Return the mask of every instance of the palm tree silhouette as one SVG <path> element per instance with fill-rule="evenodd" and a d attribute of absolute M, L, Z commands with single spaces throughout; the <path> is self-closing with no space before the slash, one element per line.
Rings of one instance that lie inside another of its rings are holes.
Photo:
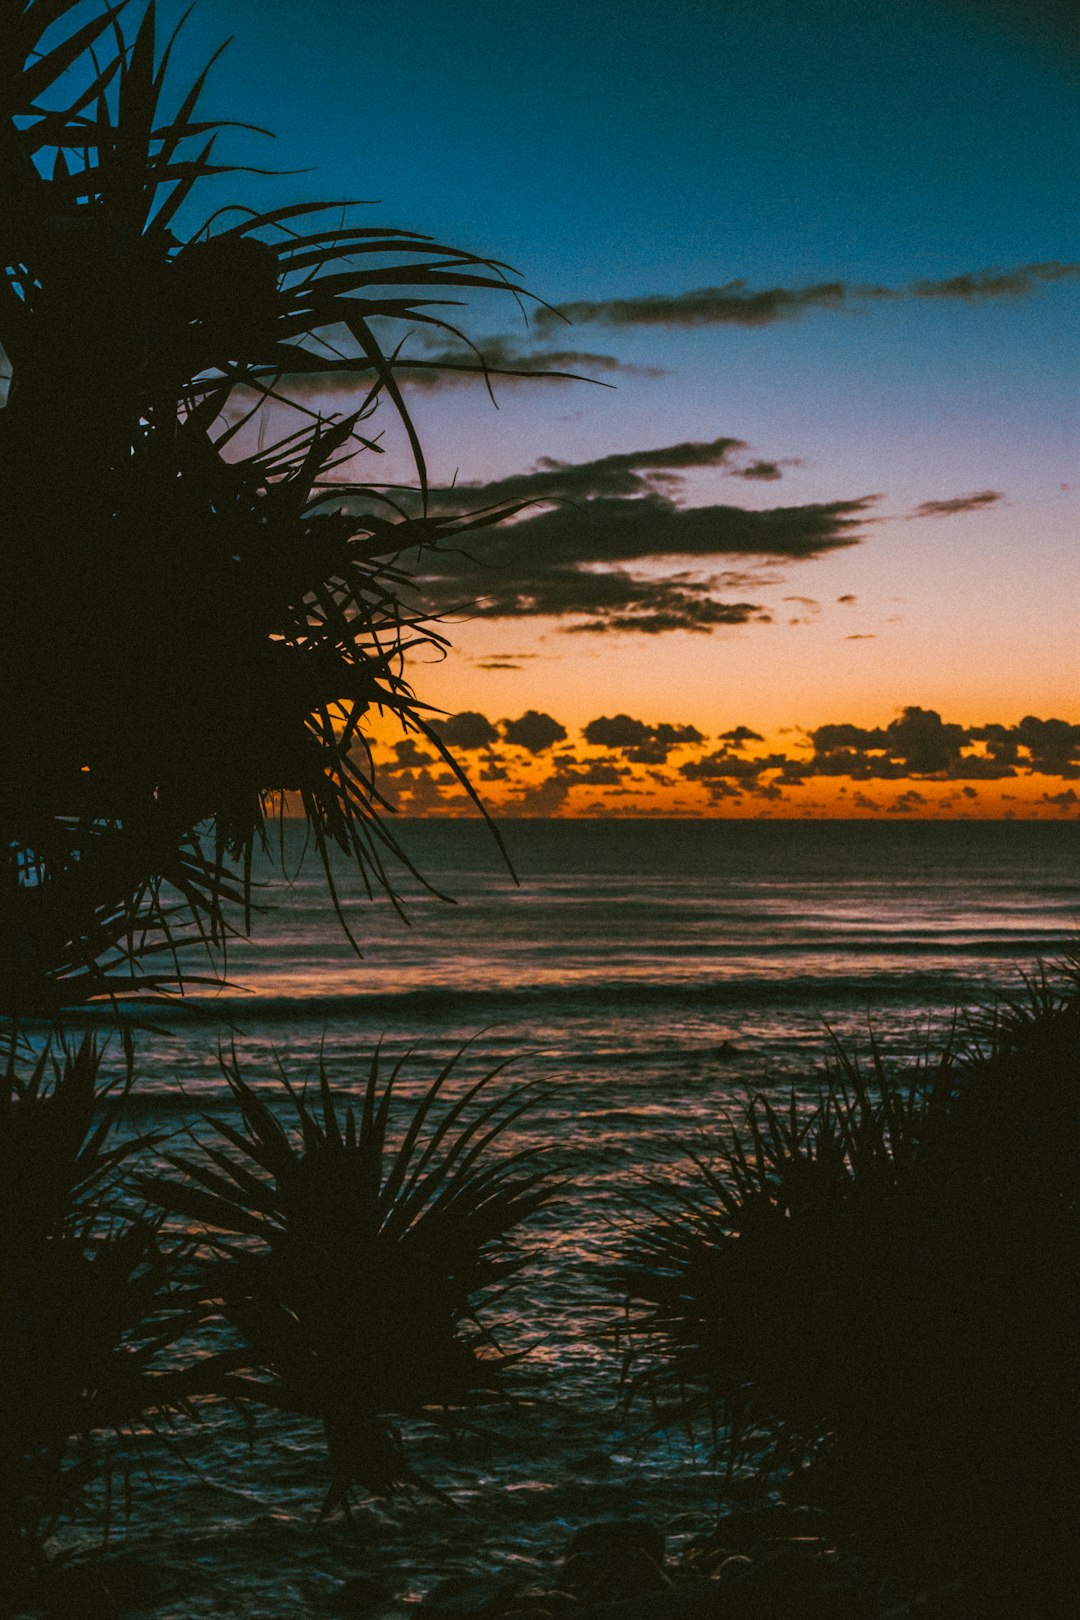
<path fill-rule="evenodd" d="M 404 230 L 351 223 L 338 201 L 195 213 L 201 182 L 241 171 L 214 156 L 226 123 L 197 113 L 209 67 L 164 111 L 174 34 L 159 51 L 153 0 L 127 39 L 117 5 L 83 21 L 77 0 L 0 0 L 0 230 L 0 342 L 11 378 L 0 420 L 0 504 L 6 528 L 0 563 L 6 649 L 0 707 L 0 1008 L 11 1014 L 53 1014 L 65 1005 L 183 981 L 174 946 L 194 936 L 213 949 L 250 923 L 251 855 L 287 792 L 302 809 L 327 873 L 334 846 L 358 863 L 367 882 L 393 890 L 384 857 L 400 854 L 383 822 L 364 722 L 376 710 L 425 735 L 463 780 L 406 679 L 407 652 L 446 645 L 402 565 L 406 552 L 441 545 L 508 515 L 509 507 L 451 519 L 430 514 L 423 451 L 399 384 L 411 366 L 400 346 L 410 327 L 435 327 L 464 338 L 447 319 L 447 292 L 519 289 L 510 267 Z M 404 431 L 418 475 L 412 504 L 351 475 L 354 458 L 379 451 L 366 426 L 382 401 Z M 330 374 L 354 393 L 343 413 L 320 404 L 317 385 Z M 461 368 L 486 371 L 479 353 Z"/>

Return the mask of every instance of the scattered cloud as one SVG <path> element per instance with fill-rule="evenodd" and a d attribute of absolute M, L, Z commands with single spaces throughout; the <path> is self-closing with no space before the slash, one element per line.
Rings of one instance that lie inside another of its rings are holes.
<path fill-rule="evenodd" d="M 717 594 L 750 583 L 745 574 L 723 573 L 723 563 L 737 557 L 789 563 L 810 560 L 861 542 L 876 496 L 753 510 L 729 505 L 684 506 L 685 474 L 699 468 L 734 474 L 746 465 L 744 441 L 723 436 L 710 441 L 687 441 L 654 449 L 617 453 L 579 464 L 543 457 L 532 470 L 486 483 L 461 485 L 437 494 L 436 509 L 453 517 L 512 503 L 541 508 L 479 535 L 468 550 L 418 551 L 412 567 L 435 608 L 457 608 L 487 618 L 551 617 L 573 621 L 564 627 L 576 632 L 635 631 L 655 634 L 678 630 L 708 632 L 719 626 L 771 620 L 760 602 Z M 688 565 L 672 573 L 672 560 Z"/>
<path fill-rule="evenodd" d="M 490 376 L 501 387 L 540 382 L 559 384 L 591 380 L 612 374 L 645 378 L 657 378 L 668 374 L 664 368 L 627 363 L 609 354 L 577 349 L 538 349 L 521 345 L 512 337 L 497 336 L 478 339 L 476 347 Z M 406 353 L 397 363 L 402 369 L 401 381 L 413 388 L 430 389 L 467 385 L 486 386 L 485 372 L 476 370 L 479 356 L 470 349 L 459 346 L 426 352 L 422 358 L 409 358 Z"/>
<path fill-rule="evenodd" d="M 696 328 L 721 325 L 763 326 L 794 318 L 812 308 L 842 308 L 848 293 L 842 281 L 820 283 L 797 289 L 751 289 L 740 279 L 721 285 L 695 289 L 676 294 L 656 294 L 599 301 L 577 301 L 563 304 L 553 310 L 539 309 L 533 322 L 540 331 L 552 330 L 562 318 L 572 323 L 622 327 L 658 326 L 672 328 Z"/>
<path fill-rule="evenodd" d="M 413 351 L 407 348 L 397 358 L 395 370 L 399 383 L 413 390 L 430 390 L 464 386 L 485 387 L 496 382 L 500 388 L 540 382 L 548 385 L 600 380 L 612 375 L 652 378 L 668 375 L 665 368 L 627 363 L 610 354 L 575 348 L 532 347 L 509 336 L 480 337 L 474 350 L 465 345 L 439 347 L 415 334 Z M 358 354 L 331 368 L 282 371 L 271 380 L 276 394 L 304 405 L 316 400 L 353 399 L 372 384 L 374 372 L 368 359 Z"/>
<path fill-rule="evenodd" d="M 704 742 L 703 734 L 691 725 L 662 722 L 654 726 L 621 713 L 612 717 L 601 717 L 588 723 L 583 729 L 582 734 L 587 744 L 622 752 L 629 762 L 651 766 L 664 765 L 673 748 Z"/>
<path fill-rule="evenodd" d="M 823 725 L 810 733 L 814 754 L 809 768 L 813 774 L 843 776 L 861 779 L 919 777 L 944 779 L 997 780 L 1016 775 L 1020 769 L 1054 775 L 1065 779 L 1080 778 L 1080 726 L 1057 720 L 1027 716 L 1014 726 L 996 724 L 968 727 L 943 722 L 938 712 L 910 706 L 884 728 L 868 729 L 848 724 Z"/>
<path fill-rule="evenodd" d="M 886 808 L 888 813 L 895 814 L 915 814 L 930 802 L 925 795 L 914 789 L 910 789 L 897 796 Z"/>
<path fill-rule="evenodd" d="M 1043 286 L 1080 277 L 1080 263 L 1046 261 L 1004 270 L 984 269 L 935 280 L 922 279 L 900 288 L 827 281 L 794 288 L 779 287 L 756 289 L 739 280 L 672 294 L 658 293 L 635 297 L 565 303 L 552 310 L 541 308 L 534 317 L 534 325 L 541 333 L 553 330 L 562 318 L 571 322 L 616 328 L 657 327 L 689 329 L 716 326 L 762 327 L 796 319 L 815 309 L 842 311 L 873 302 L 913 300 L 974 301 L 1012 299 L 1030 295 Z"/>
<path fill-rule="evenodd" d="M 394 761 L 382 768 L 393 773 L 420 768 L 437 763 L 437 756 L 429 751 L 418 746 L 410 736 L 394 744 Z"/>
<path fill-rule="evenodd" d="M 773 804 L 785 798 L 802 812 L 820 811 L 821 803 L 803 793 L 815 780 L 832 779 L 839 801 L 865 811 L 901 815 L 968 810 L 980 797 L 979 783 L 1016 783 L 1023 778 L 1057 779 L 1061 791 L 1046 791 L 1030 802 L 1069 813 L 1080 807 L 1080 724 L 1029 715 L 1013 726 L 994 722 L 972 726 L 944 720 L 938 711 L 910 705 L 880 728 L 837 721 L 805 733 L 789 730 L 793 745 L 786 751 L 767 748 L 763 734 L 741 723 L 718 735 L 715 746 L 690 722 L 649 722 L 622 712 L 589 720 L 574 737 L 554 715 L 535 710 L 496 722 L 469 710 L 439 722 L 440 736 L 454 749 L 483 755 L 471 767 L 480 786 L 498 789 L 498 813 L 539 816 L 565 813 L 614 813 L 616 799 L 640 799 L 643 812 L 663 788 L 669 809 L 675 804 L 671 790 L 679 785 L 711 804 L 739 801 L 746 806 Z M 387 797 L 410 814 L 468 808 L 458 783 L 434 756 L 408 737 L 394 746 L 385 765 Z M 893 797 L 879 801 L 865 794 L 863 785 L 878 781 L 891 784 Z"/>
<path fill-rule="evenodd" d="M 684 763 L 680 768 L 680 774 L 686 779 L 692 781 L 707 781 L 717 779 L 748 781 L 756 779 L 764 772 L 783 768 L 793 763 L 787 756 L 780 754 L 771 754 L 760 757 L 750 757 L 725 750 L 721 750 Z"/>
<path fill-rule="evenodd" d="M 1053 718 L 1042 720 L 1034 716 L 1026 716 L 1014 727 L 991 724 L 971 730 L 971 739 L 985 744 L 988 753 L 994 760 L 1010 766 L 1017 764 L 1024 756 L 1032 769 L 1069 778 L 1080 778 L 1080 726 Z"/>
<path fill-rule="evenodd" d="M 938 280 L 917 280 L 907 290 L 910 296 L 926 299 L 957 299 L 970 302 L 985 299 L 1016 298 L 1030 295 L 1043 285 L 1080 278 L 1080 264 L 1046 260 L 1003 271 L 985 269 Z"/>
<path fill-rule="evenodd" d="M 464 483 L 439 493 L 440 510 L 460 514 L 512 502 L 586 501 L 601 497 L 643 496 L 679 484 L 682 472 L 702 468 L 733 472 L 741 466 L 748 446 L 738 438 L 722 436 L 706 441 L 684 441 L 660 448 L 614 453 L 583 463 L 572 463 L 545 456 L 539 459 L 532 470 L 486 483 Z"/>
<path fill-rule="evenodd" d="M 455 715 L 431 722 L 432 729 L 438 732 L 444 742 L 451 748 L 464 751 L 470 751 L 488 748 L 499 741 L 499 734 L 494 725 L 483 714 L 473 711 L 463 711 Z"/>
<path fill-rule="evenodd" d="M 983 509 L 1001 502 L 1004 498 L 1004 492 L 992 490 L 985 490 L 945 499 L 929 500 L 922 503 L 909 515 L 914 519 L 957 515 Z"/>
<path fill-rule="evenodd" d="M 502 736 L 507 743 L 524 749 L 533 755 L 544 752 L 558 742 L 566 740 L 568 734 L 565 728 L 550 715 L 530 709 L 516 720 L 504 720 L 500 722 Z"/>

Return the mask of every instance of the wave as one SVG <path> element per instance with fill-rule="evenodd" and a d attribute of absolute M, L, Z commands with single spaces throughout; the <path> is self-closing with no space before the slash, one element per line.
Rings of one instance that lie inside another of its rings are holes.
<path fill-rule="evenodd" d="M 925 1001 L 935 1005 L 950 1004 L 973 994 L 985 999 L 986 983 L 955 969 L 930 972 L 876 972 L 836 975 L 741 976 L 725 980 L 621 980 L 487 987 L 432 986 L 402 990 L 300 996 L 264 995 L 187 998 L 166 1008 L 158 1005 L 151 1016 L 155 1023 L 274 1024 L 299 1021 L 332 1024 L 360 1019 L 414 1016 L 444 1018 L 451 1013 L 474 1018 L 485 1011 L 526 1014 L 654 1008 L 691 1009 L 784 1006 L 800 1007 L 849 1006 Z"/>

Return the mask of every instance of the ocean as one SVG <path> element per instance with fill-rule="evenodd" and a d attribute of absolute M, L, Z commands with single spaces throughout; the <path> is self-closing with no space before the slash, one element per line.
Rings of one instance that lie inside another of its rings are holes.
<path fill-rule="evenodd" d="M 872 1034 L 898 1061 L 941 1043 L 965 1011 L 1022 988 L 1022 974 L 1074 945 L 1080 920 L 1080 824 L 1016 822 L 550 821 L 503 823 L 516 884 L 482 822 L 404 822 L 398 833 L 413 862 L 454 905 L 402 877 L 408 923 L 343 870 L 337 875 L 344 908 L 362 955 L 350 948 L 328 900 L 325 879 L 297 824 L 285 827 L 286 881 L 261 868 L 253 939 L 230 948 L 224 986 L 148 1012 L 153 1029 L 140 1032 L 132 1125 L 182 1131 L 225 1101 L 217 1051 L 233 1041 L 246 1078 L 280 1097 L 275 1064 L 301 1085 L 323 1060 L 334 1086 L 360 1085 L 376 1041 L 393 1057 L 411 1046 L 406 1099 L 459 1047 L 461 1080 L 506 1062 L 508 1081 L 543 1080 L 539 1104 L 515 1126 L 513 1145 L 555 1143 L 562 1193 L 536 1226 L 537 1256 L 501 1309 L 498 1327 L 508 1346 L 527 1348 L 517 1408 L 454 1440 L 426 1428 L 412 1433 L 414 1465 L 455 1500 L 360 1506 L 354 1525 L 314 1523 L 328 1481 L 318 1434 L 309 1423 L 258 1416 L 253 1438 L 231 1409 L 212 1409 L 198 1427 L 181 1423 L 169 1448 L 153 1442 L 112 1535 L 145 1574 L 139 1616 L 291 1616 L 324 1605 L 342 1578 L 367 1569 L 410 1598 L 449 1574 L 558 1559 L 570 1530 L 586 1520 L 633 1515 L 657 1518 L 676 1536 L 702 1523 L 716 1503 L 717 1481 L 708 1453 L 679 1436 L 650 1434 L 648 1413 L 619 1410 L 618 1305 L 605 1283 L 646 1178 L 682 1174 L 688 1145 L 706 1143 L 757 1091 L 812 1100 L 830 1038 L 864 1050 Z"/>

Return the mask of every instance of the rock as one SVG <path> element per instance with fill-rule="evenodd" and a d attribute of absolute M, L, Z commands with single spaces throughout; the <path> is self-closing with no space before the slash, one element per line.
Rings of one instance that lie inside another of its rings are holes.
<path fill-rule="evenodd" d="M 362 1573 L 345 1580 L 333 1595 L 331 1602 L 331 1612 L 346 1616 L 367 1616 L 373 1614 L 392 1600 L 393 1594 L 384 1584 L 372 1576 Z"/>
<path fill-rule="evenodd" d="M 741 1050 L 735 1046 L 731 1040 L 724 1040 L 717 1049 L 716 1058 L 722 1061 L 732 1061 L 740 1058 L 744 1055 Z"/>
<path fill-rule="evenodd" d="M 504 1572 L 493 1577 L 462 1575 L 450 1577 L 440 1582 L 424 1597 L 417 1612 L 431 1620 L 453 1620 L 453 1616 L 465 1620 L 493 1620 L 513 1607 L 525 1583 L 522 1578 L 509 1572 Z"/>
<path fill-rule="evenodd" d="M 640 1593 L 662 1591 L 671 1585 L 664 1571 L 666 1540 L 664 1532 L 646 1520 L 599 1521 L 582 1527 L 570 1539 L 563 1569 L 563 1585 L 578 1598 L 594 1601 L 609 1601 L 637 1597 Z"/>

